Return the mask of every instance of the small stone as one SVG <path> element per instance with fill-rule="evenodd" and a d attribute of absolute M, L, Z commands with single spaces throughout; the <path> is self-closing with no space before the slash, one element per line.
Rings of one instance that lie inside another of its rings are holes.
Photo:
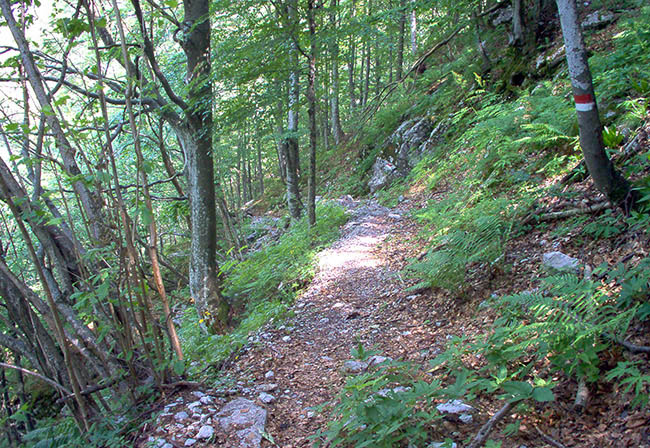
<path fill-rule="evenodd" d="M 276 389 L 277 389 L 277 384 L 273 383 L 267 383 L 256 386 L 256 390 L 259 392 L 270 392 Z"/>
<path fill-rule="evenodd" d="M 189 447 L 194 446 L 192 445 L 196 444 L 197 440 L 192 438 L 190 438 L 185 441 L 184 446 Z"/>
<path fill-rule="evenodd" d="M 463 423 L 467 424 L 472 423 L 473 419 L 472 415 L 468 414 L 462 414 L 459 416 L 459 420 Z"/>
<path fill-rule="evenodd" d="M 542 259 L 542 266 L 547 270 L 553 272 L 578 272 L 579 260 L 571 257 L 559 251 L 544 253 Z"/>
<path fill-rule="evenodd" d="M 457 414 L 464 414 L 470 412 L 474 412 L 474 408 L 466 404 L 460 400 L 453 400 L 436 406 L 437 410 L 442 413 Z"/>
<path fill-rule="evenodd" d="M 445 442 L 435 442 L 429 445 L 428 444 L 428 448 L 457 448 L 457 444 L 454 442 L 450 443 L 452 444 L 448 444 Z"/>
<path fill-rule="evenodd" d="M 285 342 L 285 343 L 290 341 L 291 339 L 291 337 L 287 335 L 287 336 L 282 337 L 282 341 Z"/>
<path fill-rule="evenodd" d="M 324 325 L 328 323 L 329 323 L 329 318 L 323 318 L 319 320 L 319 324 Z"/>
<path fill-rule="evenodd" d="M 393 360 L 389 357 L 386 357 L 378 355 L 374 355 L 369 358 L 368 359 L 368 365 L 373 366 L 375 366 L 391 360 Z"/>
<path fill-rule="evenodd" d="M 179 412 L 174 415 L 174 419 L 177 421 L 181 421 L 187 419 L 189 416 L 187 412 L 183 411 Z"/>
<path fill-rule="evenodd" d="M 203 425 L 199 430 L 199 431 L 196 436 L 197 439 L 209 439 L 213 436 L 214 432 L 214 428 L 212 426 L 208 425 Z"/>
<path fill-rule="evenodd" d="M 203 404 L 208 405 L 206 404 L 210 404 L 213 402 L 213 398 L 209 396 L 202 396 L 199 401 Z"/>
<path fill-rule="evenodd" d="M 363 362 L 354 360 L 345 361 L 341 369 L 342 373 L 347 374 L 357 374 L 362 372 L 368 367 L 368 363 Z"/>
<path fill-rule="evenodd" d="M 265 373 L 265 377 L 266 379 L 270 379 L 274 378 L 274 371 L 270 370 Z"/>
<path fill-rule="evenodd" d="M 275 397 L 265 392 L 262 392 L 258 397 L 261 402 L 265 404 L 269 404 L 275 401 Z"/>
<path fill-rule="evenodd" d="M 315 412 L 313 411 L 308 411 L 307 414 L 307 418 L 313 418 L 315 416 Z"/>
<path fill-rule="evenodd" d="M 160 448 L 174 448 L 174 446 L 170 443 L 166 443 Z"/>

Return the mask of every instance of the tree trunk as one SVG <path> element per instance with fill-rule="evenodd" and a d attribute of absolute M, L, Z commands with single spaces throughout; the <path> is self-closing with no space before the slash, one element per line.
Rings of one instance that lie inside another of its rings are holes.
<path fill-rule="evenodd" d="M 410 28 L 411 46 L 411 50 L 414 57 L 416 56 L 418 48 L 417 39 L 417 19 L 415 7 L 415 1 L 412 1 L 412 8 L 410 14 Z"/>
<path fill-rule="evenodd" d="M 581 146 L 587 167 L 597 189 L 602 193 L 614 204 L 627 211 L 634 205 L 634 198 L 628 182 L 615 168 L 605 152 L 602 137 L 602 130 L 585 46 L 578 18 L 575 0 L 556 0 L 558 8 L 566 49 L 566 54 L 570 77 L 577 113 Z"/>
<path fill-rule="evenodd" d="M 523 21 L 522 8 L 522 0 L 513 0 L 513 8 L 512 29 L 512 33 L 510 41 L 510 46 L 521 47 L 524 43 Z"/>
<path fill-rule="evenodd" d="M 352 114 L 356 106 L 355 83 L 355 76 L 356 54 L 356 36 L 352 33 L 349 38 L 350 40 L 349 46 L 350 48 L 350 52 L 348 62 L 348 86 L 350 101 L 350 113 Z M 351 5 L 351 19 L 354 20 L 355 12 L 355 0 L 352 0 Z"/>
<path fill-rule="evenodd" d="M 294 219 L 299 219 L 302 212 L 302 204 L 300 199 L 299 180 L 299 165 L 298 128 L 299 90 L 299 65 L 297 44 L 292 40 L 291 48 L 292 70 L 289 76 L 289 98 L 288 129 L 289 135 L 286 140 L 287 182 L 287 200 L 290 216 Z M 297 21 L 297 0 L 289 0 L 288 5 L 288 12 L 289 24 L 292 25 Z M 294 33 L 293 29 L 288 32 Z"/>
<path fill-rule="evenodd" d="M 228 313 L 228 306 L 221 294 L 221 287 L 216 260 L 216 216 L 214 174 L 212 151 L 212 84 L 210 80 L 210 15 L 209 0 L 184 0 L 184 24 L 187 28 L 183 48 L 187 58 L 187 77 L 190 88 L 188 93 L 192 106 L 186 111 L 188 131 L 184 136 L 184 148 L 188 173 L 188 193 L 190 201 L 190 213 L 192 226 L 190 268 L 190 293 L 196 304 L 200 317 L 210 331 L 220 333 L 225 331 Z"/>
<path fill-rule="evenodd" d="M 397 48 L 396 71 L 396 79 L 402 79 L 403 62 L 404 50 L 405 30 L 406 20 L 405 4 L 405 0 L 399 0 L 399 13 L 398 40 Z"/>
<path fill-rule="evenodd" d="M 340 120 L 339 95 L 339 48 L 337 34 L 337 21 L 336 17 L 338 5 L 338 0 L 332 0 L 331 2 L 330 21 L 331 29 L 334 34 L 332 39 L 330 48 L 332 63 L 332 79 L 331 102 L 331 110 L 332 132 L 335 144 L 340 144 L 341 142 L 343 132 Z"/>
<path fill-rule="evenodd" d="M 308 218 L 310 226 L 314 226 L 316 222 L 315 193 L 316 175 L 316 153 L 317 139 L 316 116 L 316 97 L 315 93 L 316 75 L 316 31 L 314 13 L 314 0 L 308 0 L 308 20 L 310 40 L 309 69 L 309 77 L 307 94 L 308 102 L 310 153 L 309 158 L 308 197 Z"/>

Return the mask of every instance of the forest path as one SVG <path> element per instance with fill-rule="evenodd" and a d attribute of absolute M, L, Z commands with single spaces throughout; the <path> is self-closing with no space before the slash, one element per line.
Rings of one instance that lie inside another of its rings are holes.
<path fill-rule="evenodd" d="M 339 240 L 318 255 L 319 269 L 309 288 L 297 300 L 291 309 L 296 315 L 277 328 L 266 328 L 257 334 L 252 344 L 229 370 L 232 375 L 248 383 L 241 390 L 259 402 L 259 391 L 269 384 L 276 385 L 270 392 L 275 400 L 265 405 L 268 415 L 266 430 L 276 445 L 264 440 L 262 446 L 277 446 L 288 448 L 312 446 L 309 436 L 326 427 L 326 417 L 314 412 L 313 408 L 333 399 L 345 383 L 345 376 L 341 371 L 344 361 L 352 359 L 350 351 L 361 343 L 366 350 L 379 350 L 383 355 L 398 359 L 426 360 L 432 358 L 444 344 L 445 336 L 435 336 L 442 322 L 433 323 L 434 311 L 423 296 L 404 292 L 413 282 L 406 283 L 399 274 L 409 257 L 413 257 L 421 246 L 412 244 L 419 227 L 408 217 L 409 201 L 405 201 L 394 209 L 389 209 L 372 200 L 358 201 L 347 198 L 338 201 L 351 212 L 350 221 L 343 227 Z"/>

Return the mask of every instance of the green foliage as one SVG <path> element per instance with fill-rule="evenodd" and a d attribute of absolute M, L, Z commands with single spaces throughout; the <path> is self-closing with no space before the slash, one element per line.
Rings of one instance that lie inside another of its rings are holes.
<path fill-rule="evenodd" d="M 31 448 L 52 448 L 80 446 L 84 446 L 90 448 L 118 448 L 123 447 L 129 444 L 125 437 L 121 435 L 124 428 L 119 425 L 113 418 L 106 418 L 99 422 L 93 424 L 90 430 L 83 437 L 79 432 L 79 430 L 74 421 L 71 417 L 66 417 L 56 420 L 41 420 L 37 428 L 25 434 L 23 437 L 24 446 Z"/>
<path fill-rule="evenodd" d="M 411 274 L 415 275 L 431 286 L 452 290 L 460 286 L 466 280 L 466 267 L 472 263 L 484 263 L 489 267 L 501 259 L 504 245 L 512 229 L 513 210 L 509 207 L 510 202 L 506 198 L 494 199 L 484 199 L 473 205 L 471 199 L 462 194 L 433 204 L 418 217 L 423 220 L 429 221 L 435 235 L 432 245 L 434 249 L 430 251 L 424 261 L 411 264 L 408 268 Z M 462 197 L 466 198 L 467 202 L 465 208 L 460 208 L 463 202 Z"/>
<path fill-rule="evenodd" d="M 620 263 L 611 270 L 607 275 L 608 279 L 620 285 L 620 291 L 616 298 L 618 305 L 622 310 L 633 308 L 637 309 L 637 317 L 642 320 L 646 320 L 650 315 L 650 304 L 647 299 L 650 295 L 650 257 L 645 257 L 636 264 L 626 263 Z M 604 265 L 601 269 L 605 269 Z"/>
<path fill-rule="evenodd" d="M 391 448 L 407 442 L 414 446 L 423 446 L 428 439 L 428 427 L 440 417 L 434 406 L 434 399 L 440 395 L 440 385 L 436 380 L 430 383 L 420 380 L 413 364 L 388 360 L 362 374 L 348 378 L 331 411 L 331 418 L 327 428 L 316 433 L 313 437 L 316 446 L 341 446 Z M 361 360 L 369 353 L 356 352 Z"/>

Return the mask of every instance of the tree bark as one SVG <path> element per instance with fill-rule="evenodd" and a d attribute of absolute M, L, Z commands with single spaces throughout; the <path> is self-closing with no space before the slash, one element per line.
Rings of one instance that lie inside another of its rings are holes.
<path fill-rule="evenodd" d="M 331 110 L 332 132 L 335 144 L 340 145 L 343 133 L 340 119 L 339 96 L 339 47 L 337 35 L 337 27 L 338 25 L 336 16 L 338 5 L 338 0 L 331 0 L 330 21 L 331 29 L 334 34 L 331 40 L 330 48 L 332 64 L 332 80 L 331 103 Z"/>
<path fill-rule="evenodd" d="M 627 212 L 634 204 L 634 196 L 626 179 L 616 170 L 604 149 L 601 125 L 589 67 L 587 54 L 578 18 L 575 0 L 556 0 L 558 8 L 565 45 L 570 78 L 576 107 L 581 145 L 587 167 L 596 187 L 609 200 L 615 205 Z"/>
<path fill-rule="evenodd" d="M 400 16 L 399 14 L 398 35 L 397 54 L 396 65 L 396 79 L 402 79 L 403 62 L 404 50 L 405 30 L 406 20 L 405 4 L 405 0 L 400 0 L 399 2 Z"/>
<path fill-rule="evenodd" d="M 410 16 L 410 27 L 411 49 L 412 53 L 415 58 L 418 49 L 417 38 L 417 17 L 415 7 L 415 1 L 412 1 Z"/>
<path fill-rule="evenodd" d="M 522 0 L 513 0 L 513 8 L 512 31 L 511 40 L 510 44 L 513 46 L 518 47 L 522 46 L 524 43 L 523 22 L 522 7 Z"/>
<path fill-rule="evenodd" d="M 291 61 L 292 69 L 289 76 L 289 90 L 288 135 L 285 140 L 286 148 L 287 174 L 287 199 L 288 207 L 291 218 L 295 220 L 299 219 L 302 213 L 302 203 L 300 198 L 299 181 L 299 169 L 300 165 L 299 158 L 298 135 L 299 83 L 299 64 L 297 43 L 292 38 L 291 51 Z M 297 0 L 288 0 L 288 17 L 290 26 L 296 22 L 297 18 Z M 290 34 L 295 31 L 289 30 Z"/>
<path fill-rule="evenodd" d="M 188 192 L 190 203 L 190 214 L 192 226 L 190 268 L 190 293 L 196 304 L 199 314 L 210 331 L 218 333 L 225 332 L 229 307 L 221 294 L 221 287 L 216 260 L 216 209 L 212 144 L 213 119 L 212 114 L 212 84 L 210 80 L 210 15 L 209 0 L 184 0 L 184 26 L 189 27 L 186 31 L 183 48 L 187 58 L 187 77 L 190 87 L 188 94 L 192 105 L 186 112 L 187 130 L 182 133 L 188 174 Z"/>
<path fill-rule="evenodd" d="M 314 4 L 314 0 L 308 0 L 308 21 L 310 40 L 309 69 L 309 77 L 307 95 L 309 105 L 308 109 L 309 121 L 309 137 L 310 143 L 308 189 L 308 218 L 310 226 L 314 226 L 316 222 L 316 208 L 315 204 L 316 182 L 316 153 L 317 139 L 316 116 L 316 96 L 315 92 L 316 76 L 316 28 L 314 14 L 315 9 Z"/>

